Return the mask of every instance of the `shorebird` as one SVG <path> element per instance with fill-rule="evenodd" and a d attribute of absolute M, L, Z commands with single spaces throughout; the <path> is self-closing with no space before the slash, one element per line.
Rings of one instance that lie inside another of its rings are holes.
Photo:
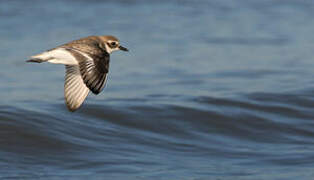
<path fill-rule="evenodd" d="M 78 109 L 82 104 L 90 91 L 96 95 L 100 93 L 104 87 L 107 79 L 107 74 L 109 71 L 110 53 L 117 50 L 128 51 L 128 49 L 120 45 L 119 40 L 113 36 L 91 36 L 76 40 L 75 40 L 44 52 L 33 56 L 25 62 L 34 62 L 38 63 L 47 62 L 57 64 L 64 64 L 66 71 L 64 87 L 64 95 L 67 108 L 72 112 Z"/>

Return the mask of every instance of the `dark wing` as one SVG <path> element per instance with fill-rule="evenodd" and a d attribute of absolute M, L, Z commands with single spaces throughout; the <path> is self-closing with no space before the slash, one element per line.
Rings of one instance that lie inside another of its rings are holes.
<path fill-rule="evenodd" d="M 98 56 L 87 54 L 75 49 L 68 49 L 76 58 L 78 60 L 79 68 L 81 75 L 82 78 L 87 87 L 95 94 L 99 94 L 102 90 L 104 87 L 106 82 L 107 74 L 109 71 L 109 65 L 110 57 L 108 53 L 103 53 L 102 55 Z"/>

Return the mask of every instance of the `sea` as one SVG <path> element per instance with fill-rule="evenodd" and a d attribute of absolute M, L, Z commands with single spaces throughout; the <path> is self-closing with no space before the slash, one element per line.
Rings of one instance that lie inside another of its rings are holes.
<path fill-rule="evenodd" d="M 314 1 L 306 0 L 82 0 L 0 0 L 0 179 L 86 180 L 121 179 L 144 180 L 310 180 L 314 178 Z M 118 51 L 111 54 L 110 67 L 106 87 L 98 96 L 90 93 L 82 107 L 75 112 L 69 112 L 64 102 L 64 66 L 46 63 L 25 63 L 31 56 L 73 40 L 92 35 L 113 35 L 119 38 L 122 45 L 128 48 L 129 52 Z"/>

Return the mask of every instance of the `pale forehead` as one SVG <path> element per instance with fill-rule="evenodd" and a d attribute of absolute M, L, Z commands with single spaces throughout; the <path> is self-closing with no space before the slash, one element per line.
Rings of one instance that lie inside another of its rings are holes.
<path fill-rule="evenodd" d="M 100 39 L 103 41 L 115 41 L 119 42 L 119 41 L 116 37 L 112 36 L 100 36 Z"/>

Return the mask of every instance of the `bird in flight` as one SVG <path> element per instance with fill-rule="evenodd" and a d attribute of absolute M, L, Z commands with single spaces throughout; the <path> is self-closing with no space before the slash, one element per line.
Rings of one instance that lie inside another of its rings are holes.
<path fill-rule="evenodd" d="M 112 52 L 117 50 L 128 51 L 128 49 L 120 45 L 119 40 L 113 36 L 91 36 L 76 40 L 75 40 L 55 48 L 33 56 L 25 62 L 34 62 L 38 63 L 47 62 L 57 64 L 64 64 L 66 70 L 64 88 L 64 95 L 66 104 L 69 111 L 73 112 L 79 108 L 82 104 L 90 91 L 95 94 L 99 94 L 102 90 L 104 88 L 109 70 L 110 55 Z"/>

